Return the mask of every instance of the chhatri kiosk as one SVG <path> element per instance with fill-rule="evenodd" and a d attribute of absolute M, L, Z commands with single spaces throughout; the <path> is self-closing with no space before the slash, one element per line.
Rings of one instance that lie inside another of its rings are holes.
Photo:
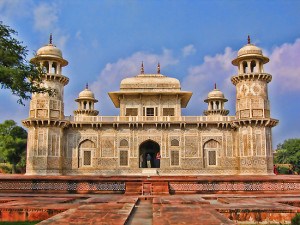
<path fill-rule="evenodd" d="M 78 109 L 74 109 L 74 116 L 64 116 L 63 87 L 68 84 L 69 78 L 63 75 L 62 70 L 68 63 L 63 57 L 61 51 L 54 45 L 50 38 L 50 43 L 39 49 L 32 61 L 45 68 L 46 73 L 42 78 L 43 85 L 55 90 L 56 94 L 52 96 L 45 94 L 33 94 L 30 104 L 29 118 L 22 122 L 28 129 L 27 163 L 26 174 L 31 175 L 144 175 L 149 173 L 163 175 L 222 175 L 259 174 L 264 175 L 273 173 L 272 138 L 271 128 L 277 125 L 278 121 L 270 117 L 270 103 L 268 99 L 268 84 L 273 77 L 269 74 L 264 72 L 263 65 L 270 60 L 262 54 L 262 50 L 250 42 L 238 51 L 238 57 L 231 62 L 238 68 L 237 75 L 232 76 L 231 81 L 236 87 L 236 115 L 228 116 L 229 112 L 225 107 L 226 99 L 221 91 L 216 88 L 209 93 L 205 102 L 208 106 L 204 112 L 205 116 L 181 116 L 181 108 L 186 108 L 193 92 L 182 91 L 179 80 L 161 74 L 159 64 L 156 74 L 145 74 L 142 66 L 140 75 L 121 80 L 120 90 L 108 93 L 115 107 L 120 108 L 120 114 L 116 116 L 101 116 L 94 106 L 98 101 L 88 86 L 81 92 L 75 100 L 78 104 Z M 158 152 L 161 156 L 159 168 L 155 168 L 155 157 Z M 151 157 L 151 168 L 146 168 L 146 157 L 149 153 Z"/>

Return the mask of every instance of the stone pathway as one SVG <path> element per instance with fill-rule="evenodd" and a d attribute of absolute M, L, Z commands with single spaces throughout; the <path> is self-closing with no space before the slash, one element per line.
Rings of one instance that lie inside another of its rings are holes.
<path fill-rule="evenodd" d="M 198 196 L 187 196 L 175 196 L 159 197 L 154 199 L 153 204 L 153 224 L 184 224 L 213 225 L 217 225 L 224 224 L 222 225 L 236 224 L 236 223 L 228 219 L 219 213 L 212 207 L 211 207 L 209 202 Z"/>
<path fill-rule="evenodd" d="M 142 199 L 141 198 L 135 207 L 135 208 L 130 216 L 128 222 L 125 224 L 130 225 L 152 225 L 153 223 L 152 201 L 152 199 L 146 200 Z"/>
<path fill-rule="evenodd" d="M 118 225 L 124 224 L 135 225 L 139 224 L 146 225 L 151 224 L 158 225 L 181 224 L 195 224 L 203 225 L 249 223 L 269 223 L 274 224 L 278 223 L 287 224 L 295 214 L 300 212 L 300 194 L 290 193 L 292 194 L 203 194 L 181 195 L 155 196 L 147 196 L 147 200 L 142 196 L 130 196 L 118 194 L 42 194 L 0 193 L 0 220 L 7 221 L 44 220 L 38 224 L 45 225 L 52 225 L 71 224 L 75 225 L 88 224 L 114 224 Z"/>

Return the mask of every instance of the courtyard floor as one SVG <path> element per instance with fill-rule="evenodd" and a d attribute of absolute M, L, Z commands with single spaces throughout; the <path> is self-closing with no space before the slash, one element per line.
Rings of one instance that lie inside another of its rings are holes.
<path fill-rule="evenodd" d="M 177 195 L 155 196 L 128 196 L 121 194 L 68 194 L 14 193 L 0 193 L 0 217 L 1 221 L 7 221 L 42 220 L 41 225 L 51 224 L 55 225 L 66 224 L 137 224 L 145 225 L 150 224 L 201 224 L 205 225 L 224 224 L 280 224 L 288 224 L 295 213 L 300 212 L 300 193 L 284 194 L 194 194 Z"/>

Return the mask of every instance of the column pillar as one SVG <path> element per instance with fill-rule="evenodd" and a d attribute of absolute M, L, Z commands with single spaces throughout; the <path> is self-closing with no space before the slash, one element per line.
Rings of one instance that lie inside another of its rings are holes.
<path fill-rule="evenodd" d="M 49 68 L 48 73 L 52 73 L 52 68 L 53 62 L 51 61 L 48 62 Z"/>
<path fill-rule="evenodd" d="M 247 61 L 248 73 L 252 72 L 251 71 L 251 62 L 249 61 Z"/>

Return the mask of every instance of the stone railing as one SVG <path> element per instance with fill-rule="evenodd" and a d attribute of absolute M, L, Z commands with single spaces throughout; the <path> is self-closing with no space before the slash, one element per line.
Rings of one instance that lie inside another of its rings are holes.
<path fill-rule="evenodd" d="M 235 116 L 218 116 L 214 117 L 200 116 L 178 116 L 180 117 L 172 116 L 65 116 L 65 120 L 72 122 L 208 122 L 212 121 L 225 122 L 229 122 L 235 120 Z"/>

